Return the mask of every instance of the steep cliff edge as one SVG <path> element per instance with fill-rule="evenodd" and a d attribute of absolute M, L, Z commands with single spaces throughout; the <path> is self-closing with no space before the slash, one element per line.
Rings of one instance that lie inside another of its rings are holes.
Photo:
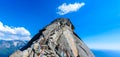
<path fill-rule="evenodd" d="M 28 44 L 21 49 L 17 51 L 10 55 L 10 57 L 95 57 L 91 51 L 90 50 L 77 35 L 77 34 L 74 33 L 74 27 L 72 23 L 71 23 L 69 19 L 65 18 L 59 18 L 55 20 L 50 24 L 42 29 L 43 30 L 38 31 L 40 32 L 36 34 L 28 43 Z"/>

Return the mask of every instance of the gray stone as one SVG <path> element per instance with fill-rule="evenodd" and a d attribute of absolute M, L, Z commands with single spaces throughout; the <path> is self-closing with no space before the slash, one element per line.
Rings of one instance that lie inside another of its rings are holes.
<path fill-rule="evenodd" d="M 74 33 L 74 27 L 72 23 L 71 23 L 69 19 L 65 18 L 59 18 L 57 19 L 47 26 L 42 29 L 44 30 L 40 30 L 40 32 L 35 35 L 28 43 L 26 46 L 10 55 L 10 57 L 95 57 L 91 51 L 83 42 L 77 35 L 77 34 Z"/>

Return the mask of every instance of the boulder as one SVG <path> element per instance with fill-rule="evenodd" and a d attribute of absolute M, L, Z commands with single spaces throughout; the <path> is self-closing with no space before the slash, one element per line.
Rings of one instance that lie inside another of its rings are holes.
<path fill-rule="evenodd" d="M 95 57 L 91 51 L 86 45 L 74 31 L 74 27 L 70 20 L 66 18 L 59 18 L 55 20 L 41 30 L 28 42 L 28 44 L 21 49 L 17 51 L 10 55 L 10 57 Z"/>

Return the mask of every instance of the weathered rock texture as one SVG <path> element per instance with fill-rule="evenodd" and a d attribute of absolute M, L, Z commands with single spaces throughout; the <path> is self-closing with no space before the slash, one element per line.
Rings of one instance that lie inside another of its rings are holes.
<path fill-rule="evenodd" d="M 74 28 L 73 24 L 70 21 L 69 19 L 63 18 L 59 18 L 57 19 L 43 29 L 32 38 L 28 43 L 28 44 L 21 49 L 17 51 L 11 55 L 9 56 L 12 57 L 94 57 L 93 53 L 90 50 L 83 42 L 74 32 L 74 30 L 73 32 Z"/>

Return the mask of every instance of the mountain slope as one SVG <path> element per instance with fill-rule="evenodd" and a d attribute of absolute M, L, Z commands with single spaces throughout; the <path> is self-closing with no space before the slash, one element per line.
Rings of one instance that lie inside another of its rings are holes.
<path fill-rule="evenodd" d="M 41 30 L 29 41 L 27 45 L 22 48 L 14 53 L 9 56 L 11 57 L 94 57 L 93 53 L 90 50 L 77 35 L 77 34 L 74 33 L 74 27 L 72 23 L 71 23 L 69 19 L 63 18 L 59 18 L 57 19 L 47 26 L 45 27 Z"/>

